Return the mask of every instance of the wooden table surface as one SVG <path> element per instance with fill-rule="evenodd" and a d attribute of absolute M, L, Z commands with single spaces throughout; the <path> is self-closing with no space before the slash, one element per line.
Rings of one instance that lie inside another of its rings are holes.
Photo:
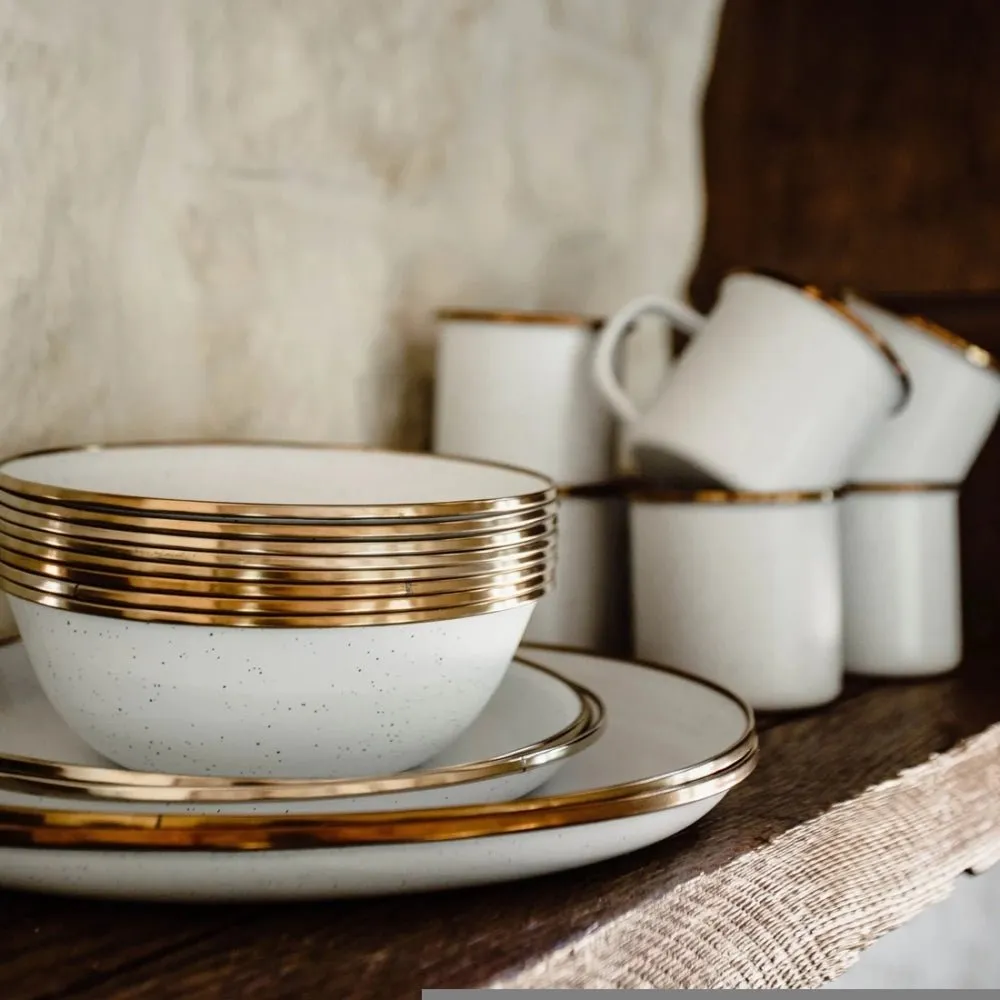
<path fill-rule="evenodd" d="M 812 985 L 837 974 L 870 941 L 943 893 L 964 870 L 984 866 L 1000 854 L 1000 697 L 995 657 L 986 649 L 949 678 L 916 684 L 852 683 L 842 700 L 822 712 L 762 721 L 762 758 L 757 772 L 700 824 L 672 840 L 619 860 L 564 874 L 504 886 L 384 900 L 254 906 L 139 905 L 0 893 L 0 996 L 8 1000 L 53 998 L 218 998 L 399 997 L 416 994 L 419 987 L 468 987 L 499 982 L 528 986 Z M 739 963 L 720 957 L 728 908 L 742 917 Z M 850 916 L 877 912 L 876 931 Z M 868 838 L 866 822 L 880 828 L 881 836 Z"/>

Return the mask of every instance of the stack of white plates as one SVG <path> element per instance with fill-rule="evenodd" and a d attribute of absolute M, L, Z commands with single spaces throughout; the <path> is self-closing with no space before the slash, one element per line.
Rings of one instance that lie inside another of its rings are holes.
<path fill-rule="evenodd" d="M 413 892 L 513 880 L 586 865 L 643 848 L 680 832 L 712 810 L 756 766 L 757 742 L 751 710 L 726 691 L 671 669 L 545 647 L 523 646 L 484 714 L 428 768 L 371 781 L 252 781 L 124 771 L 113 768 L 69 730 L 41 693 L 20 643 L 0 649 L 0 885 L 8 888 L 104 897 L 197 901 L 310 899 Z M 581 722 L 579 754 L 568 750 L 573 738 L 554 736 Z M 507 765 L 520 755 L 530 764 L 527 772 Z"/>

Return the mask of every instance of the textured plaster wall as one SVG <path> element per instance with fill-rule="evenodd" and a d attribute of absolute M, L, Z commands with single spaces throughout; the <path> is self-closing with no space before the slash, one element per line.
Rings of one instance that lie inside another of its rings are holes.
<path fill-rule="evenodd" d="M 698 133 L 701 92 L 711 60 L 719 0 L 0 0 L 0 441 L 4 450 L 83 440 L 186 435 L 275 436 L 420 445 L 426 438 L 433 309 L 443 303 L 608 309 L 635 292 L 677 289 L 696 256 L 703 210 Z"/>

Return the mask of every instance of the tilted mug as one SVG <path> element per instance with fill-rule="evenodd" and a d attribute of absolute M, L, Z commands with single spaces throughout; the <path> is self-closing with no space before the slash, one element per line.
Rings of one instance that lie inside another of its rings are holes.
<path fill-rule="evenodd" d="M 902 317 L 881 308 L 851 292 L 845 298 L 849 308 L 880 333 L 900 357 L 913 378 L 913 395 L 904 412 L 874 433 L 853 463 L 850 479 L 856 482 L 963 482 L 991 433 L 1000 413 L 1000 360 L 981 347 L 922 317 Z"/>
<path fill-rule="evenodd" d="M 593 354 L 592 375 L 607 404 L 630 428 L 634 458 L 640 474 L 668 485 L 684 488 L 720 487 L 760 491 L 828 489 L 845 483 L 852 461 L 873 430 L 906 404 L 910 379 L 900 360 L 876 332 L 840 302 L 817 289 L 758 272 L 734 272 L 724 280 L 717 305 L 707 317 L 681 303 L 657 296 L 641 297 L 622 308 L 603 328 Z M 652 405 L 641 413 L 616 378 L 615 359 L 619 342 L 641 315 L 656 313 L 693 338 L 666 375 L 665 383 Z"/>

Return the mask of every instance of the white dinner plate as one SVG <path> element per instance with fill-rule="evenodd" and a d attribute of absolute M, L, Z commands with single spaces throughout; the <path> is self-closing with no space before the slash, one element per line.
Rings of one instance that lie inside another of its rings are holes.
<path fill-rule="evenodd" d="M 192 777 L 187 782 L 198 785 L 198 794 L 189 796 L 166 776 L 122 771 L 96 753 L 73 733 L 46 699 L 20 642 L 0 648 L 0 771 L 12 775 L 12 764 L 29 759 L 32 767 L 20 770 L 53 775 L 57 765 L 79 765 L 96 770 L 86 772 L 86 782 L 100 798 L 86 798 L 86 804 L 53 790 L 50 794 L 12 790 L 11 778 L 0 778 L 0 806 L 48 809 L 78 808 L 124 812 L 276 814 L 315 812 L 391 810 L 465 805 L 512 800 L 525 795 L 553 776 L 568 756 L 579 751 L 569 738 L 574 730 L 585 746 L 600 730 L 602 709 L 590 692 L 563 679 L 557 673 L 519 662 L 513 663 L 483 713 L 454 743 L 422 767 L 395 777 L 427 781 L 427 772 L 433 769 L 474 768 L 497 775 L 483 780 L 446 782 L 461 776 L 452 772 L 440 774 L 438 786 L 360 796 L 335 794 L 329 789 L 348 782 L 261 782 L 253 788 L 241 788 L 230 797 L 254 792 L 267 801 L 217 801 L 228 797 L 227 779 Z M 191 798 L 199 801 L 162 802 L 162 798 Z M 389 784 L 385 777 L 370 779 L 370 783 Z M 538 746 L 537 752 L 526 761 L 527 749 Z M 297 793 L 294 799 L 285 793 L 289 785 Z M 125 801 L 102 801 L 106 798 L 119 798 Z M 568 729 L 567 736 L 552 739 Z"/>
<path fill-rule="evenodd" d="M 594 690 L 606 704 L 608 719 L 603 737 L 571 760 L 542 788 L 518 802 L 413 811 L 279 817 L 138 816 L 0 808 L 0 885 L 8 888 L 116 898 L 192 901 L 286 900 L 378 895 L 460 887 L 524 878 L 576 867 L 625 854 L 669 837 L 700 819 L 752 771 L 757 754 L 752 711 L 721 688 L 668 669 L 574 652 L 525 645 L 522 655 Z"/>

